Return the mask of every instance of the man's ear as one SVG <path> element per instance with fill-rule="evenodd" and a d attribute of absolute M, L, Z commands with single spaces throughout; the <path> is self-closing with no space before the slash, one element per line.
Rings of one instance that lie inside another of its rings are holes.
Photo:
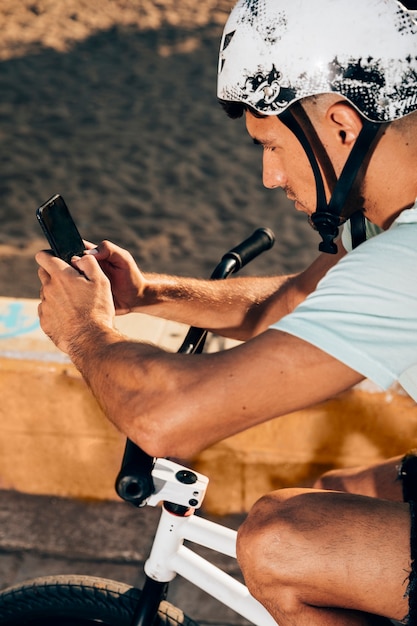
<path fill-rule="evenodd" d="M 351 106 L 347 103 L 343 102 L 338 102 L 331 105 L 328 109 L 326 115 L 326 120 L 330 129 L 337 133 L 338 139 L 340 143 L 346 146 L 352 145 L 356 140 L 363 126 L 362 120 L 360 114 Z"/>

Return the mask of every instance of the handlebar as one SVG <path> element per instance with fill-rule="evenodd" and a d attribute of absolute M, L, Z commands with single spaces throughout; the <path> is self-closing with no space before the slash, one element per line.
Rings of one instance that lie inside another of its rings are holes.
<path fill-rule="evenodd" d="M 267 228 L 258 228 L 252 235 L 226 253 L 211 275 L 211 279 L 223 278 L 227 278 L 230 274 L 238 271 L 263 252 L 271 248 L 275 241 L 275 237 L 272 231 Z"/>
<path fill-rule="evenodd" d="M 154 459 L 142 450 L 131 440 L 127 439 L 124 454 L 120 471 L 117 477 L 115 486 L 117 494 L 124 500 L 141 507 L 154 491 L 154 487 L 151 474 L 154 463 Z M 275 241 L 275 236 L 269 228 L 258 228 L 252 235 L 226 253 L 211 274 L 211 280 L 218 280 L 225 279 L 237 272 L 255 258 L 272 247 Z M 177 353 L 193 354 L 202 352 L 207 334 L 207 330 L 191 326 L 188 331 L 184 340 Z"/>

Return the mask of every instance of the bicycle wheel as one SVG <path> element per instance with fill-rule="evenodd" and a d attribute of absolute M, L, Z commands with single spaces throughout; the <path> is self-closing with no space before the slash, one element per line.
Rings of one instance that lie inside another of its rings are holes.
<path fill-rule="evenodd" d="M 59 575 L 39 578 L 11 587 L 0 592 L 0 625 L 5 626 L 91 626 L 99 624 L 106 626 L 129 626 L 141 591 L 125 584 L 105 579 L 79 575 Z M 199 626 L 179 609 L 164 600 L 160 605 L 154 626 Z"/>

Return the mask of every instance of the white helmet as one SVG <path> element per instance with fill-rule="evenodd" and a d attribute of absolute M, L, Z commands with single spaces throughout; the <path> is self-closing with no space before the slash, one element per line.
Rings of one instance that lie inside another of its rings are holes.
<path fill-rule="evenodd" d="M 345 97 L 368 119 L 376 122 L 391 121 L 417 109 L 417 26 L 410 12 L 398 0 L 239 0 L 226 23 L 221 44 L 218 77 L 218 96 L 220 100 L 240 102 L 265 115 L 278 115 L 294 102 L 310 95 L 333 92 Z"/>
<path fill-rule="evenodd" d="M 316 210 L 310 217 L 310 222 L 323 238 L 318 249 L 335 254 L 337 247 L 334 241 L 341 223 L 350 217 L 356 245 L 364 240 L 364 218 L 355 189 L 360 189 L 360 178 L 364 176 L 367 167 L 362 167 L 381 137 L 384 124 L 417 110 L 417 25 L 412 12 L 397 0 L 238 0 L 225 26 L 220 48 L 217 95 L 220 101 L 237 103 L 255 110 L 263 115 L 277 115 L 294 133 L 304 147 L 316 180 Z M 333 92 L 347 99 L 363 115 L 363 127 L 337 180 L 329 159 L 299 101 L 305 97 Z M 325 172 L 331 196 L 328 202 L 319 163 Z"/>

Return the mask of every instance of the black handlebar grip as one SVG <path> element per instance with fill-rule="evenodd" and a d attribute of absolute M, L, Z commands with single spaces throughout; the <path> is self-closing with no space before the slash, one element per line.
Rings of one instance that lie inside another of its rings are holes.
<path fill-rule="evenodd" d="M 115 486 L 118 494 L 122 499 L 131 503 L 137 506 L 141 506 L 144 502 L 154 491 L 154 486 L 151 473 L 155 459 L 147 454 L 131 441 L 127 438 L 121 469 L 117 477 Z"/>
<path fill-rule="evenodd" d="M 237 262 L 234 271 L 235 272 L 239 270 L 261 253 L 269 249 L 274 245 L 275 239 L 274 233 L 269 228 L 258 228 L 251 236 L 244 241 L 233 248 L 223 256 L 223 260 L 228 259 L 233 259 Z"/>

